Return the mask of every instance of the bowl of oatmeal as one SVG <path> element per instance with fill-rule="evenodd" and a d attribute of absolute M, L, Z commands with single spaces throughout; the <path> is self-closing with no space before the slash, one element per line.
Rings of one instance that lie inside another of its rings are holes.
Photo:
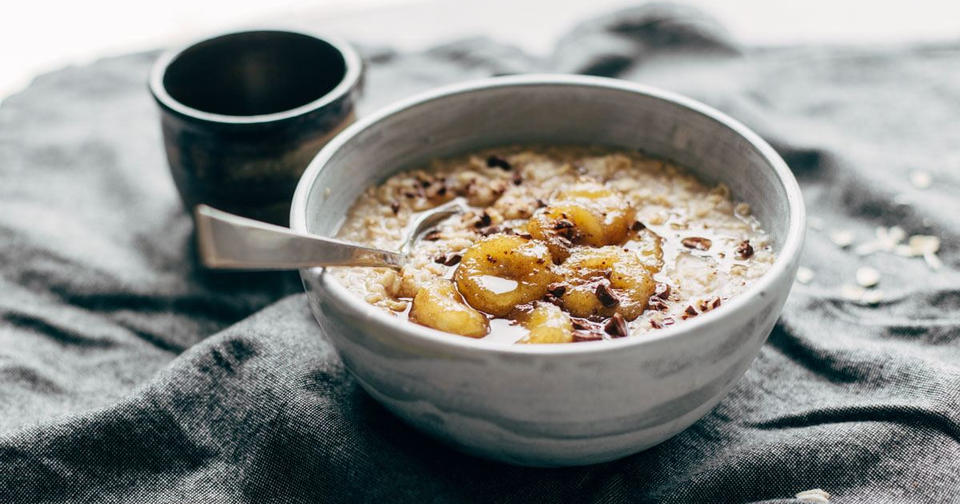
<path fill-rule="evenodd" d="M 410 248 L 404 268 L 315 268 L 301 271 L 312 312 L 349 370 L 367 392 L 408 423 L 461 450 L 510 463 L 540 466 L 582 465 L 620 458 L 664 441 L 705 415 L 745 372 L 774 325 L 793 281 L 803 236 L 804 207 L 796 181 L 773 149 L 740 123 L 700 103 L 667 92 L 617 80 L 590 77 L 533 75 L 496 78 L 440 89 L 392 106 L 352 125 L 319 153 L 301 178 L 291 209 L 291 228 L 396 250 L 420 213 L 458 198 L 466 211 L 443 220 Z"/>

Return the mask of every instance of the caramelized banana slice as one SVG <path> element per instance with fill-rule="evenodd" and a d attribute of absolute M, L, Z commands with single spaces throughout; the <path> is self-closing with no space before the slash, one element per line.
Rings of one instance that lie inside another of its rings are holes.
<path fill-rule="evenodd" d="M 570 317 L 557 306 L 550 303 L 539 302 L 533 310 L 524 318 L 524 325 L 530 331 L 528 336 L 521 340 L 520 343 L 568 343 L 573 341 L 573 327 Z"/>
<path fill-rule="evenodd" d="M 625 251 L 622 247 L 607 246 L 599 248 L 583 248 L 575 250 L 558 271 L 567 287 L 560 299 L 564 308 L 571 314 L 579 317 L 610 316 L 617 312 L 628 321 L 637 318 L 643 311 L 656 286 L 650 271 L 638 251 Z"/>
<path fill-rule="evenodd" d="M 634 218 L 635 212 L 620 196 L 598 184 L 579 184 L 571 189 L 559 192 L 555 198 L 555 202 L 535 214 L 530 220 L 527 227 L 532 236 L 547 243 L 556 260 L 563 261 L 569 254 L 569 247 L 573 244 L 584 244 L 596 247 L 622 243 L 626 237 Z"/>
<path fill-rule="evenodd" d="M 489 327 L 488 319 L 478 311 L 466 305 L 452 283 L 447 280 L 438 280 L 427 284 L 419 289 L 414 297 L 409 317 L 413 321 L 425 326 L 444 331 L 474 338 L 480 338 L 486 335 Z"/>
<path fill-rule="evenodd" d="M 551 269 L 551 255 L 546 246 L 541 242 L 512 235 L 495 235 L 477 242 L 465 252 L 453 277 L 461 294 L 472 307 L 496 316 L 504 316 L 516 306 L 539 299 L 546 293 L 547 287 L 555 277 Z"/>

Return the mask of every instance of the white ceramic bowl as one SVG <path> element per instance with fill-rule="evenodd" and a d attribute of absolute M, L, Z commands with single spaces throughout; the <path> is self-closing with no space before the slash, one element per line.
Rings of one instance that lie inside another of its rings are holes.
<path fill-rule="evenodd" d="M 361 120 L 336 137 L 317 155 L 303 175 L 293 200 L 290 221 L 293 229 L 331 236 L 336 232 L 353 200 L 366 188 L 397 172 L 434 158 L 485 147 L 515 143 L 561 143 L 600 144 L 641 150 L 684 165 L 707 181 L 725 181 L 736 198 L 747 201 L 774 241 L 778 258 L 770 270 L 746 292 L 705 315 L 651 333 L 616 340 L 555 345 L 501 345 L 445 333 L 410 323 L 370 306 L 320 269 L 301 270 L 311 307 L 323 331 L 336 347 L 344 363 L 367 392 L 407 422 L 464 451 L 507 462 L 541 467 L 591 464 L 626 456 L 666 440 L 706 414 L 746 371 L 773 327 L 794 279 L 804 232 L 804 209 L 799 188 L 787 166 L 771 147 L 742 124 L 713 109 L 685 97 L 623 81 L 582 76 L 530 75 L 487 79 L 441 89 L 401 102 Z"/>

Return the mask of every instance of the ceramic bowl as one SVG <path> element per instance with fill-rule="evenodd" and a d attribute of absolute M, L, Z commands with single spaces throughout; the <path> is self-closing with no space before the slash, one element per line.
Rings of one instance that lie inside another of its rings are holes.
<path fill-rule="evenodd" d="M 448 334 L 402 320 L 366 303 L 321 269 L 301 270 L 311 308 L 325 335 L 333 342 L 348 369 L 369 394 L 408 423 L 463 451 L 514 464 L 538 466 L 583 465 L 611 460 L 644 450 L 682 431 L 710 411 L 749 367 L 773 327 L 793 282 L 804 233 L 804 209 L 799 187 L 785 163 L 768 144 L 736 120 L 689 98 L 624 81 L 580 76 L 532 75 L 495 78 L 447 87 L 398 103 L 355 123 L 325 146 L 303 174 L 293 199 L 290 220 L 295 230 L 333 236 L 356 197 L 367 187 L 428 160 L 485 147 L 519 143 L 600 144 L 644 151 L 684 165 L 707 182 L 725 181 L 735 197 L 748 202 L 775 244 L 777 259 L 768 272 L 743 293 L 715 311 L 651 333 L 616 340 L 552 345 L 505 345 Z"/>

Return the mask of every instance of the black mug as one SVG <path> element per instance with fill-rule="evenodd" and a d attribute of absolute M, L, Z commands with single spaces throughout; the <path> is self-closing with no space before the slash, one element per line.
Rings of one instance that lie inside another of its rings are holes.
<path fill-rule="evenodd" d="M 362 82 L 362 62 L 356 51 L 348 45 L 334 38 L 292 31 L 259 30 L 233 33 L 205 39 L 164 55 L 155 63 L 149 82 L 150 90 L 160 107 L 164 144 L 172 175 L 187 211 L 191 213 L 197 204 L 204 203 L 234 213 L 282 225 L 287 225 L 290 201 L 299 177 L 314 156 L 330 138 L 353 121 Z"/>

